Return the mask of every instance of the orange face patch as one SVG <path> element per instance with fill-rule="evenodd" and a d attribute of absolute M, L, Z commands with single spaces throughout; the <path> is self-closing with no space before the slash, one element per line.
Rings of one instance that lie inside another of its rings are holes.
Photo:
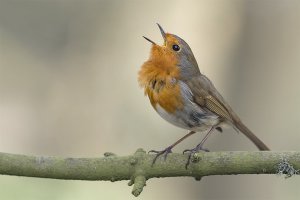
<path fill-rule="evenodd" d="M 164 45 L 169 49 L 171 50 L 173 45 L 175 45 L 173 44 L 179 45 L 179 43 L 177 39 L 172 35 L 167 33 L 166 36 L 166 40 Z"/>

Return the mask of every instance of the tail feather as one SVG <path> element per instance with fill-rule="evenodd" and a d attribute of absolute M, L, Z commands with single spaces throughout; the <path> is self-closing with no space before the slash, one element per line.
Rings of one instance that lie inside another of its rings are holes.
<path fill-rule="evenodd" d="M 237 128 L 248 138 L 254 143 L 259 150 L 264 151 L 268 151 L 270 150 L 255 134 L 249 129 L 240 121 L 236 121 L 235 124 L 236 128 Z"/>

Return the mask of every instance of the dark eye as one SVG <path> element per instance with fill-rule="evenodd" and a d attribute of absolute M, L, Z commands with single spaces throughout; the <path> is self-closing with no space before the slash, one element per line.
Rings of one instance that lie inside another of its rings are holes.
<path fill-rule="evenodd" d="M 175 51 L 179 51 L 180 49 L 180 47 L 179 46 L 175 44 L 175 45 L 172 46 L 172 49 Z"/>

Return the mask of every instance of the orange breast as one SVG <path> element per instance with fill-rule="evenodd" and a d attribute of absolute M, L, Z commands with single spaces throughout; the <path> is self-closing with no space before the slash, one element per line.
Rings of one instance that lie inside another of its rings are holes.
<path fill-rule="evenodd" d="M 140 84 L 144 89 L 146 96 L 147 94 L 153 107 L 156 109 L 156 105 L 158 104 L 165 110 L 170 113 L 176 112 L 176 109 L 180 109 L 183 107 L 183 103 L 179 85 L 177 81 L 179 77 L 179 70 L 177 66 L 177 59 L 172 54 L 168 54 L 168 52 L 164 52 L 160 49 L 156 51 L 155 46 L 152 49 L 152 55 L 148 61 L 144 63 L 139 73 L 139 77 L 138 79 Z"/>
<path fill-rule="evenodd" d="M 154 89 L 150 87 L 148 87 L 145 89 L 148 96 L 153 107 L 156 109 L 156 105 L 158 104 L 165 110 L 170 113 L 174 113 L 177 109 L 181 109 L 183 106 L 182 98 L 179 85 L 177 83 L 175 84 L 167 83 L 164 87 L 159 90 Z"/>

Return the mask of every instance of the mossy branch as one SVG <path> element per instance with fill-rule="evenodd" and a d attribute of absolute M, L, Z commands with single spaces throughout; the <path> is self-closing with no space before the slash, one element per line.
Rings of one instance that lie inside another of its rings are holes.
<path fill-rule="evenodd" d="M 152 168 L 151 164 L 154 156 L 147 154 L 143 149 L 138 149 L 133 155 L 125 156 L 117 156 L 112 153 L 105 153 L 105 156 L 101 158 L 64 158 L 58 157 L 36 156 L 19 155 L 4 153 L 0 153 L 0 174 L 7 175 L 47 178 L 58 179 L 81 180 L 96 180 L 111 181 L 130 180 L 129 185 L 134 185 L 132 193 L 137 196 L 141 193 L 148 179 L 156 177 L 173 177 L 186 176 L 193 177 L 197 180 L 200 180 L 202 176 L 219 175 L 244 174 L 285 174 L 287 178 L 297 173 L 300 168 L 300 152 L 274 152 L 270 151 L 260 152 L 218 152 L 198 153 L 193 156 L 192 162 L 186 170 L 185 165 L 187 159 L 187 155 L 173 153 L 169 155 L 166 161 L 159 159 Z"/>

